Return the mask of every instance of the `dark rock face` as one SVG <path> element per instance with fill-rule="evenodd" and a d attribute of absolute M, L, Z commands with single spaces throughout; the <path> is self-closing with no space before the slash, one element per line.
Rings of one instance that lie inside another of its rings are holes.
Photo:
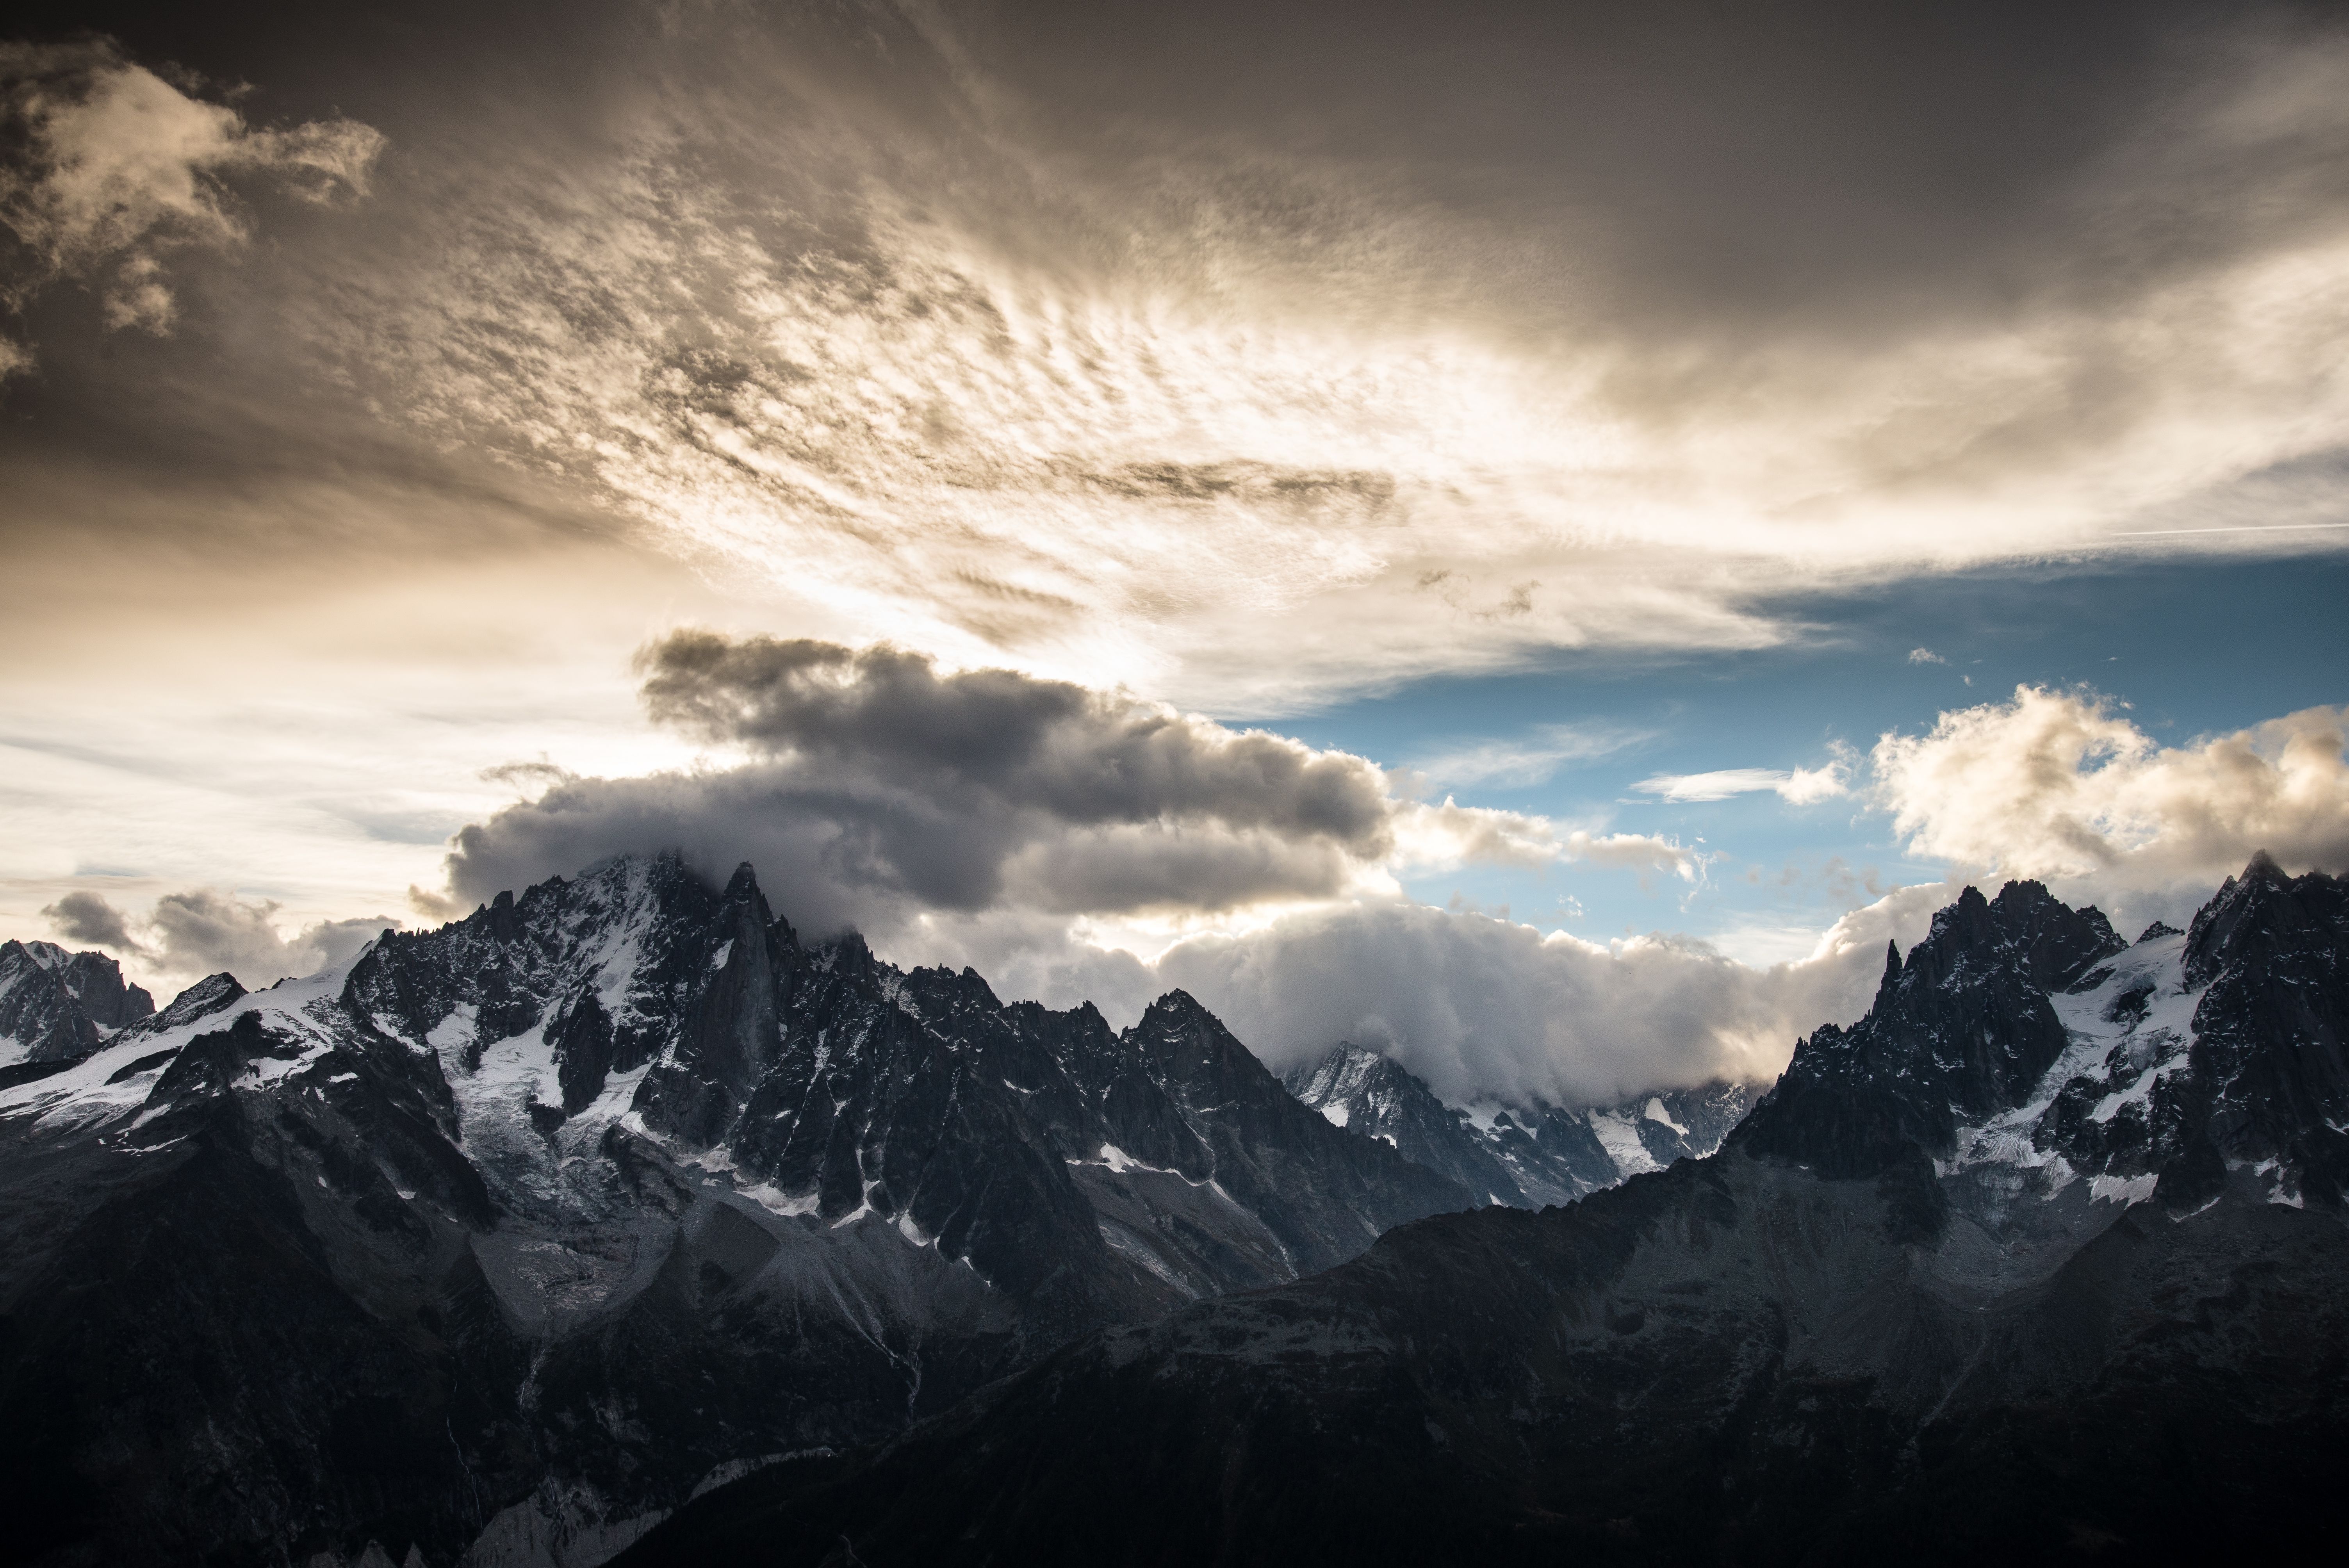
<path fill-rule="evenodd" d="M 1283 1075 L 1283 1081 L 1299 1101 L 1350 1132 L 1384 1141 L 1412 1161 L 1449 1176 L 1490 1202 L 1526 1205 L 1526 1197 L 1515 1177 L 1458 1111 L 1444 1104 L 1423 1080 L 1381 1053 L 1342 1041 L 1320 1060 L 1300 1064 Z"/>
<path fill-rule="evenodd" d="M 249 994 L 232 974 L 222 972 L 207 977 L 188 987 L 164 1007 L 138 1021 L 135 1026 L 139 1036 L 159 1036 L 205 1016 L 227 1012 Z"/>
<path fill-rule="evenodd" d="M 2349 882 L 2316 874 L 2290 880 L 2262 855 L 2197 915 L 2185 944 L 2185 978 L 2189 987 L 2205 987 L 2194 1013 L 2189 1072 L 2200 1128 L 2183 1120 L 2178 1140 L 2182 1147 L 2204 1140 L 2231 1161 L 2276 1161 L 2288 1172 L 2323 1163 L 2349 1117 Z"/>
<path fill-rule="evenodd" d="M 880 1439 L 1083 1334 L 1229 1290 L 1279 1284 L 1357 1255 L 1393 1224 L 1472 1205 L 1475 1194 L 1302 1107 L 1214 1017 L 1177 992 L 1122 1034 L 1092 1010 L 1003 1005 L 975 973 L 898 972 L 852 936 L 810 944 L 773 914 L 747 867 L 716 891 L 665 856 L 618 861 L 499 899 L 437 933 L 384 934 L 344 971 L 250 994 L 217 975 L 57 1068 L 0 1085 L 0 1489 L 17 1560 L 62 1563 L 357 1560 L 370 1540 L 432 1563 L 578 1565 L 603 1560 L 729 1465 Z"/>
<path fill-rule="evenodd" d="M 2192 930 L 2119 949 L 2094 920 L 2026 886 L 1961 901 L 1888 977 L 1868 1019 L 1803 1042 L 1786 1078 L 1721 1150 L 1537 1214 L 1498 1206 L 1402 1226 L 1355 1262 L 1277 1290 L 1216 1300 L 1087 1339 L 868 1455 L 785 1463 L 705 1496 L 637 1544 L 621 1562 L 787 1563 L 1829 1563 L 2032 1561 L 2199 1562 L 2300 1549 L 2335 1530 L 2333 1480 L 2349 1453 L 2349 1218 L 2341 1200 L 2337 1081 L 2347 884 L 2323 875 L 2288 879 L 2256 862 L 2207 906 Z M 2071 1163 L 2067 1140 L 2162 1100 L 2147 1123 L 2157 1153 L 2095 1172 Z"/>
<path fill-rule="evenodd" d="M 0 1068 L 72 1060 L 95 1051 L 107 1037 L 154 1012 L 151 996 L 140 986 L 125 985 L 116 960 L 98 952 L 71 953 L 48 942 L 0 942 Z"/>
<path fill-rule="evenodd" d="M 1722 1083 L 1658 1092 L 1612 1106 L 1568 1108 L 1547 1105 L 1496 1113 L 1487 1126 L 1441 1101 L 1425 1083 L 1383 1055 L 1343 1042 L 1320 1059 L 1293 1068 L 1282 1079 L 1299 1099 L 1346 1130 L 1384 1141 L 1409 1160 L 1447 1175 L 1490 1202 L 1527 1208 L 1568 1202 L 1632 1174 L 1713 1152 L 1744 1116 L 1759 1092 L 1748 1086 Z"/>
<path fill-rule="evenodd" d="M 1938 1159 L 1951 1154 L 1958 1122 L 2017 1106 L 2063 1051 L 2067 1037 L 2049 998 L 2080 980 L 2101 960 L 2126 947 L 2097 910 L 2070 911 L 2037 882 L 2009 882 L 1993 902 L 1968 887 L 1957 903 L 1935 914 L 1930 935 L 1902 961 L 1893 950 L 1870 1015 L 1848 1031 L 1828 1025 L 1800 1045 L 1780 1083 L 1757 1104 L 1737 1136 L 1748 1152 L 1793 1158 L 1834 1176 L 1872 1175 L 1915 1147 Z"/>

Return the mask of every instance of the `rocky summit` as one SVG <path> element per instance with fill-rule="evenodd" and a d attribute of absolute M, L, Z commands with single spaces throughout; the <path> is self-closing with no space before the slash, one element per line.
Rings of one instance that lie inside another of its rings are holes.
<path fill-rule="evenodd" d="M 634 1568 L 691 1563 L 898 1564 L 2214 1562 L 2301 1553 L 2336 1532 L 2334 1484 L 2349 1454 L 2349 1215 L 2343 1207 L 2349 1106 L 2349 883 L 2318 873 L 2291 879 L 2262 857 L 2225 885 L 2183 934 L 2157 925 L 2134 944 L 2028 882 L 1961 897 L 1907 954 L 1892 952 L 1872 1010 L 1856 1027 L 1819 1029 L 1720 1150 L 1537 1212 L 1495 1205 L 1404 1224 L 1353 1262 L 1282 1287 L 1204 1302 L 1087 1337 L 870 1452 L 785 1461 L 692 1501 L 620 1559 Z M 1399 1147 L 1419 1111 L 1389 1110 Z"/>
<path fill-rule="evenodd" d="M 1232 1292 L 1288 1284 L 1355 1257 L 1398 1223 L 1479 1203 L 1485 1196 L 1301 1105 L 1206 1008 L 1176 991 L 1121 1032 L 1095 1011 L 1003 1004 L 976 973 L 895 969 L 853 935 L 810 943 L 772 913 L 748 866 L 720 888 L 662 854 L 617 860 L 498 899 L 440 931 L 383 934 L 347 965 L 254 993 L 215 975 L 156 1011 L 102 956 L 11 942 L 0 954 L 8 1027 L 22 1048 L 0 1090 L 0 1469 L 11 1561 L 59 1564 L 391 1563 L 579 1567 L 604 1561 L 700 1490 L 770 1462 L 880 1441 L 1087 1333 Z"/>
<path fill-rule="evenodd" d="M 143 988 L 124 982 L 116 960 L 97 952 L 71 953 L 49 942 L 0 942 L 0 1082 L 37 1074 L 41 1064 L 78 1058 L 90 1053 L 119 1030 L 154 1013 L 152 998 Z"/>

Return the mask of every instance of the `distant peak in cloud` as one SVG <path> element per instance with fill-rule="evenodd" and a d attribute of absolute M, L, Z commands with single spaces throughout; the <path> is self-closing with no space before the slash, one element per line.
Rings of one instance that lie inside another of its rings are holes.
<path fill-rule="evenodd" d="M 1702 803 L 1728 799 L 1740 794 L 1774 791 L 1793 805 L 1807 804 L 1847 793 L 1845 763 L 1835 761 L 1816 769 L 1789 770 L 1749 768 L 1653 777 L 1633 785 L 1634 789 L 1676 803 Z"/>

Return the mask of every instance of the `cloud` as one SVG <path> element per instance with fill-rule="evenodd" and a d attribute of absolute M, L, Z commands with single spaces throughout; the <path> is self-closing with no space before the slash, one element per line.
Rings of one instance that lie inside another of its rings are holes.
<path fill-rule="evenodd" d="M 347 959 L 367 942 L 398 923 L 381 917 L 326 921 L 306 926 L 289 938 L 281 934 L 273 919 L 279 906 L 272 902 L 251 903 L 215 890 L 202 889 L 165 894 L 158 900 L 148 923 L 160 967 L 170 973 L 195 975 L 227 969 L 250 987 L 269 984 L 283 976 L 308 975 Z"/>
<path fill-rule="evenodd" d="M 1743 794 L 1774 790 L 1791 804 L 1805 805 L 1847 793 L 1846 765 L 1838 760 L 1816 769 L 1785 770 L 1753 768 L 1724 769 L 1683 775 L 1661 775 L 1640 781 L 1631 788 L 1674 803 L 1711 802 Z"/>
<path fill-rule="evenodd" d="M 1956 894 L 1954 886 L 1904 889 L 1844 917 L 1799 960 L 1754 967 L 1734 962 L 1703 942 L 1657 934 L 1603 945 L 1504 921 L 1402 903 L 1299 912 L 1257 932 L 1203 936 L 1174 945 L 1152 967 L 1153 979 L 1191 990 L 1266 1059 L 1280 1067 L 1348 1038 L 1386 1048 L 1450 1101 L 1595 1103 L 1656 1088 L 1724 1078 L 1765 1082 L 1782 1069 L 1796 1037 L 1825 1021 L 1857 1019 L 1874 993 L 1888 937 L 1921 938 L 1931 910 Z"/>
<path fill-rule="evenodd" d="M 1567 763 L 1591 760 L 1632 748 L 1653 738 L 1653 733 L 1605 726 L 1549 725 L 1537 727 L 1517 739 L 1480 741 L 1422 754 L 1410 763 L 1412 769 L 1437 782 L 1462 786 L 1481 784 L 1522 788 L 1544 783 Z"/>
<path fill-rule="evenodd" d="M 1229 711 L 1273 712 L 1431 673 L 1517 667 L 1552 650 L 1749 649 L 1807 634 L 1779 598 L 1985 562 L 2106 549 L 2116 530 L 2158 509 L 2226 510 L 2236 487 L 2342 441 L 2349 397 L 2333 371 L 2349 334 L 2349 227 L 2334 158 L 2349 52 L 2333 29 L 2273 23 L 2166 36 L 2176 17 L 2081 20 L 2069 46 L 2116 63 L 2091 93 L 2049 61 L 2016 62 L 1954 13 L 1889 28 L 1863 64 L 1847 14 L 1800 8 L 1754 46 L 1768 64 L 1725 81 L 1661 25 L 1630 24 L 1602 67 L 1573 29 L 1523 23 L 1496 77 L 1421 72 L 1406 18 L 1360 27 L 1350 73 L 1300 57 L 1324 100 L 1300 141 L 1241 61 L 1187 105 L 1161 66 L 1083 57 L 1160 108 L 1130 110 L 1031 65 L 986 22 L 879 13 L 887 68 L 812 25 L 786 37 L 685 15 L 657 42 L 630 34 L 629 82 L 589 141 L 498 138 L 495 165 L 439 163 L 419 178 L 410 226 L 347 268 L 316 321 L 337 372 L 433 440 L 471 442 L 579 490 L 710 573 L 765 592 L 827 634 L 1147 690 Z M 1485 132 L 1407 137 L 1367 110 L 1373 79 L 1409 98 L 1475 91 Z M 1576 94 L 1519 74 L 1536 58 L 1585 84 Z M 1235 94 L 1255 112 L 1228 122 L 1204 107 Z M 2271 536 L 2160 548 L 2284 548 Z M 1495 755 L 1496 779 L 1540 766 Z"/>
<path fill-rule="evenodd" d="M 288 975 L 305 975 L 344 961 L 396 922 L 380 917 L 324 921 L 308 925 L 289 937 L 282 934 L 274 919 L 280 906 L 273 902 L 250 903 L 213 888 L 165 892 L 144 916 L 127 915 L 98 892 L 81 889 L 67 893 L 42 912 L 63 938 L 116 948 L 161 975 L 182 983 L 225 969 L 252 989 Z"/>
<path fill-rule="evenodd" d="M 1927 648 L 1920 646 L 1911 650 L 1908 655 L 1908 663 L 1918 664 L 1947 665 L 1947 659 Z"/>
<path fill-rule="evenodd" d="M 2314 707 L 2236 732 L 2171 748 L 2159 746 L 2104 697 L 2021 685 L 2010 700 L 1942 713 L 1930 732 L 1911 738 L 1888 732 L 1872 749 L 1869 799 L 1889 812 L 1910 853 L 2012 876 L 2038 878 L 2108 898 L 2181 892 L 2197 901 L 2262 848 L 2292 869 L 2349 869 L 2349 768 L 2343 757 L 2344 709 Z"/>
<path fill-rule="evenodd" d="M 629 779 L 555 778 L 544 793 L 462 830 L 449 861 L 450 888 L 460 902 L 585 864 L 607 853 L 681 844 L 711 867 L 750 857 L 791 890 L 800 920 L 893 930 L 926 912 L 1028 911 L 1068 917 L 1218 914 L 1255 905 L 1393 891 L 1393 870 L 1479 862 L 1539 866 L 1572 861 L 1696 874 L 1695 857 L 1665 839 L 1561 830 L 1541 816 L 1411 799 L 1378 764 L 1258 730 L 1241 730 L 1133 696 L 994 668 L 952 672 L 905 650 L 684 631 L 650 645 L 639 656 L 647 707 L 657 718 L 750 758 L 734 765 Z"/>
<path fill-rule="evenodd" d="M 2267 19 L 2175 35 L 2158 6 L 2033 25 L 2046 51 L 1996 47 L 1967 7 L 1856 23 L 1846 7 L 1780 7 L 1766 29 L 1714 7 L 1696 49 L 1658 19 L 1609 21 L 1602 46 L 1561 9 L 1433 25 L 1382 11 L 1321 28 L 1250 18 L 1139 49 L 1076 17 L 1031 34 L 1021 9 L 685 7 L 647 32 L 632 7 L 588 5 L 559 62 L 515 48 L 494 15 L 456 21 L 429 50 L 367 36 L 370 113 L 399 134 L 399 158 L 342 120 L 314 135 L 248 125 L 222 96 L 100 47 L 13 56 L 65 151 L 11 211 L 130 320 L 158 320 L 197 268 L 259 227 L 228 185 L 304 176 L 305 190 L 370 188 L 369 222 L 270 224 L 272 241 L 201 272 L 239 331 L 193 352 L 140 343 L 139 377 L 45 333 L 43 381 L 11 396 L 112 407 L 148 389 L 140 437 L 231 463 L 224 452 L 339 477 L 356 450 L 442 472 L 500 464 L 564 515 L 626 531 L 730 591 L 765 603 L 744 622 L 997 664 L 1231 713 L 1291 713 L 1335 695 L 1582 655 L 1759 648 L 1816 634 L 1790 605 L 1967 563 L 2111 548 L 2116 531 L 2248 510 L 2333 516 L 2338 474 L 2296 465 L 2349 430 L 2349 394 L 2333 374 L 2349 324 L 2349 217 L 2336 175 L 2348 60 L 2338 28 Z M 1538 736 L 1444 759 L 1449 784 L 1532 780 L 1557 748 Z M 352 37 L 322 22 L 329 60 L 272 44 L 293 94 L 346 69 Z M 2323 549 L 2323 535 L 2200 536 L 2126 549 Z M 1226 59 L 1269 26 L 1284 53 Z M 131 193 L 117 219 L 89 193 L 110 181 Z"/>
<path fill-rule="evenodd" d="M 678 632 L 640 655 L 646 702 L 654 717 L 783 758 L 816 777 L 883 772 L 978 811 L 1036 810 L 1070 827 L 1203 822 L 1294 838 L 1323 839 L 1362 859 L 1385 852 L 1389 805 L 1382 770 L 1357 757 L 1313 749 L 1263 731 L 1238 732 L 1130 697 L 995 668 L 940 676 L 930 658 L 883 646 L 858 651 L 808 640 L 728 639 L 711 633 Z"/>
<path fill-rule="evenodd" d="M 41 913 L 66 941 L 108 946 L 131 952 L 141 950 L 129 933 L 121 914 L 100 894 L 87 890 L 66 893 L 55 903 L 45 907 Z"/>
<path fill-rule="evenodd" d="M 342 191 L 362 195 L 385 139 L 368 127 L 342 119 L 277 129 L 251 128 L 233 107 L 196 98 L 101 41 L 68 45 L 0 44 L 0 111 L 19 155 L 0 170 L 0 217 L 31 261 L 5 281 L 5 293 L 19 309 L 41 285 L 62 277 L 98 282 L 106 325 L 168 334 L 178 309 L 162 264 L 169 252 L 181 247 L 235 248 L 249 238 L 250 222 L 224 181 L 237 175 L 263 176 L 296 201 L 323 204 Z"/>

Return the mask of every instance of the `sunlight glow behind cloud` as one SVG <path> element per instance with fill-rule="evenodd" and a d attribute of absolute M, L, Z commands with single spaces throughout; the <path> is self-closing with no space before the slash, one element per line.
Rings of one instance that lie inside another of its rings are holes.
<path fill-rule="evenodd" d="M 678 77 L 613 127 L 614 151 L 544 167 L 528 147 L 378 263 L 340 339 L 354 377 L 383 385 L 431 428 L 589 487 L 713 573 L 753 578 L 836 636 L 886 639 L 949 659 L 1133 684 L 1185 702 L 1269 712 L 1428 673 L 1503 667 L 1552 648 L 1740 649 L 1794 634 L 1762 605 L 1772 593 L 2091 547 L 2151 508 L 2224 510 L 2227 484 L 2341 440 L 2349 417 L 2335 347 L 2349 333 L 2349 226 L 2310 227 L 2271 248 L 2217 253 L 2085 309 L 2051 286 L 1994 320 L 1922 317 L 1856 346 L 1814 334 L 1749 350 L 1638 341 L 1599 319 L 1527 315 L 1505 290 L 1462 293 L 1474 220 L 1443 228 L 1378 167 L 1252 155 L 1245 176 L 1315 220 L 1280 227 L 1255 207 L 1200 201 L 1240 175 L 1215 147 L 1169 149 L 1158 177 L 1107 186 L 1032 132 L 999 86 L 941 88 L 965 138 L 950 165 L 925 131 L 862 129 L 803 73 L 752 61 L 735 88 Z M 2150 222 L 2190 170 L 2213 204 L 2259 200 L 2206 177 L 2255 139 L 2314 137 L 2334 111 L 2282 77 L 2349 87 L 2349 52 L 2246 57 L 2187 111 L 2150 124 L 2065 196 L 2082 223 Z"/>

